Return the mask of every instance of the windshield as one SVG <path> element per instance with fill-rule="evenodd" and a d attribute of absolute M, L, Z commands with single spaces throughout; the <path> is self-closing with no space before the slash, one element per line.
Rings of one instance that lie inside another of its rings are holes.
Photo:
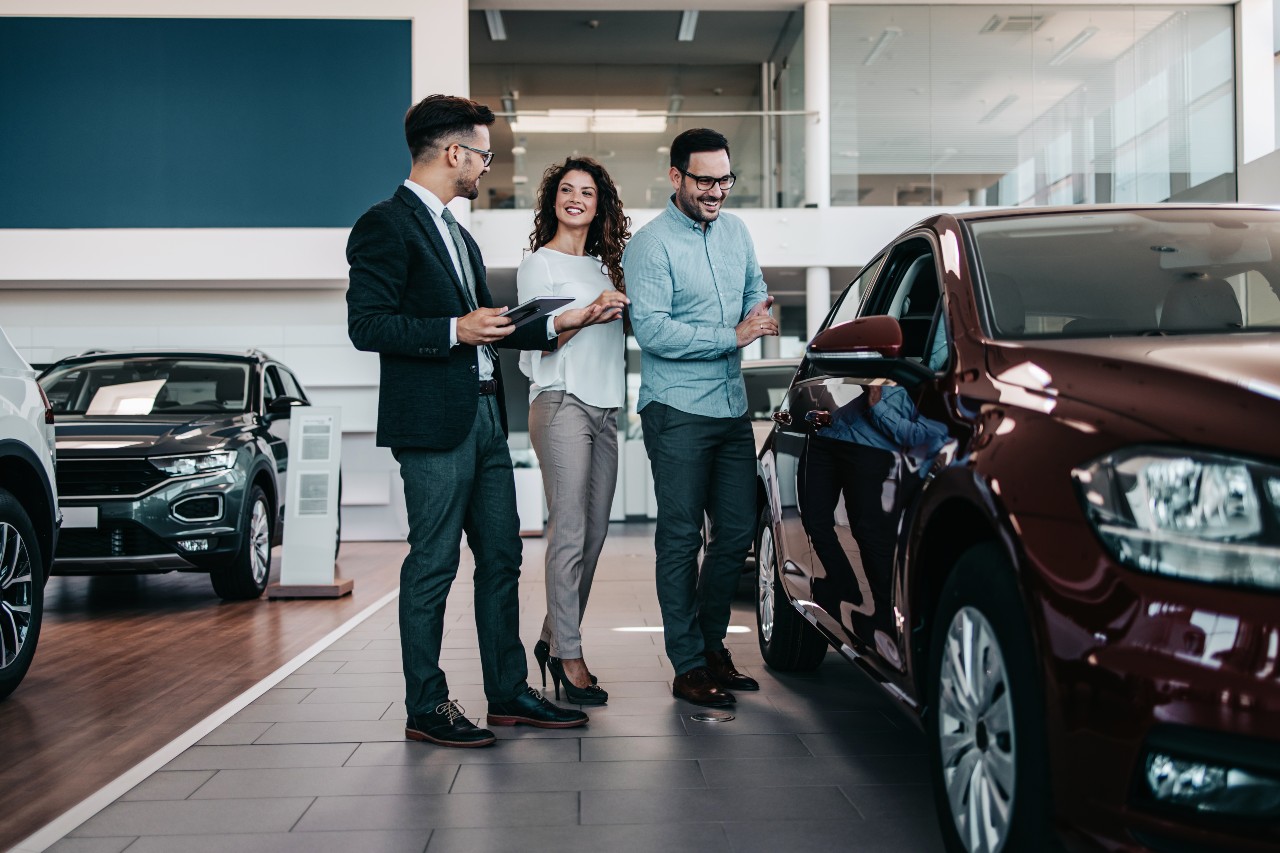
<path fill-rule="evenodd" d="M 56 367 L 40 380 L 55 413 L 97 416 L 122 415 L 126 416 L 211 413 L 239 413 L 247 410 L 249 365 L 235 362 L 188 359 L 137 358 L 105 360 Z"/>
<path fill-rule="evenodd" d="M 974 252 L 985 288 L 989 333 L 998 338 L 1065 338 L 1167 334 L 1217 334 L 1280 329 L 1280 211 L 1172 208 L 1164 210 L 1082 212 L 978 221 L 969 224 Z"/>

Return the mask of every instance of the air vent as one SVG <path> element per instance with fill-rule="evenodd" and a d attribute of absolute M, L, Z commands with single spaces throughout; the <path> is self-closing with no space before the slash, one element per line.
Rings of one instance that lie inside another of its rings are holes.
<path fill-rule="evenodd" d="M 1047 15 L 1010 15 L 1000 28 L 1001 32 L 1034 32 L 1039 30 L 1048 19 Z"/>

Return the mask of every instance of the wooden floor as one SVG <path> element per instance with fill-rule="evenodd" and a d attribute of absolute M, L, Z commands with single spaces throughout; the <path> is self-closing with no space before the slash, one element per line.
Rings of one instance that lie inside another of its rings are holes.
<path fill-rule="evenodd" d="M 408 547 L 403 543 L 344 543 L 338 576 L 355 580 L 354 594 L 338 600 L 219 602 L 206 575 L 184 574 L 102 578 L 53 578 L 46 589 L 44 626 L 32 669 L 19 689 L 0 707 L 0 791 L 7 792 L 0 810 L 0 850 L 6 850 L 91 794 L 256 683 L 397 586 L 400 563 Z"/>

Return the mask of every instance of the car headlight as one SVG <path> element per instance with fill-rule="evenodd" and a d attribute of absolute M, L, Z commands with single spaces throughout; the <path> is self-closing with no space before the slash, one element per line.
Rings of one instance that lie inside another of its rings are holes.
<path fill-rule="evenodd" d="M 236 455 L 235 451 L 219 451 L 205 454 L 178 456 L 152 457 L 149 461 L 160 470 L 172 476 L 185 476 L 227 469 L 233 466 Z"/>
<path fill-rule="evenodd" d="M 1136 448 L 1112 454 L 1073 471 L 1088 517 L 1105 545 L 1120 562 L 1144 571 L 1217 583 L 1280 588 L 1280 467 L 1223 455 L 1163 448 Z"/>

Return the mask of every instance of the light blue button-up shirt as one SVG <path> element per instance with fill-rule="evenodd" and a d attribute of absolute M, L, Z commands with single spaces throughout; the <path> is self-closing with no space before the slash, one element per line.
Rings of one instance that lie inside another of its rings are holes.
<path fill-rule="evenodd" d="M 676 207 L 673 196 L 663 213 L 640 229 L 626 247 L 622 260 L 634 334 L 643 353 L 638 410 L 655 401 L 687 413 L 711 417 L 740 417 L 747 412 L 746 392 L 735 328 L 751 308 L 766 298 L 767 290 L 750 235 L 740 219 L 724 211 L 704 229 Z"/>

